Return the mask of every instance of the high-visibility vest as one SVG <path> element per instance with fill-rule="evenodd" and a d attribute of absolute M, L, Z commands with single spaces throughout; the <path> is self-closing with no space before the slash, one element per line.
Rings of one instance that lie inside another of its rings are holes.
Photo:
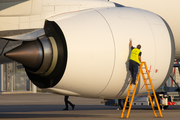
<path fill-rule="evenodd" d="M 140 65 L 139 56 L 140 51 L 141 52 L 138 48 L 134 48 L 131 52 L 130 60 L 132 60 L 136 62 Z"/>

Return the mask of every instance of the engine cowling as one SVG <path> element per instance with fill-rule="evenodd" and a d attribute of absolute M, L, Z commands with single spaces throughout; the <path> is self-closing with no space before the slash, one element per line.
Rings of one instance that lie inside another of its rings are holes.
<path fill-rule="evenodd" d="M 126 94 L 130 77 L 130 73 L 128 70 L 128 63 L 130 52 L 129 39 L 132 38 L 134 46 L 141 43 L 142 49 L 142 60 L 147 62 L 151 76 L 154 81 L 153 82 L 155 89 L 156 89 L 162 85 L 168 77 L 173 66 L 175 46 L 174 45 L 174 41 L 172 33 L 167 23 L 159 16 L 150 12 L 134 8 L 120 7 L 115 8 L 111 8 L 95 9 L 80 11 L 58 15 L 47 19 L 44 29 L 48 40 L 52 48 L 51 63 L 48 68 L 42 73 L 38 73 L 27 68 L 27 72 L 30 79 L 39 87 L 44 88 L 48 91 L 61 94 L 89 97 L 110 98 L 117 98 L 124 97 Z M 143 88 L 143 83 L 141 79 L 137 90 L 141 93 L 145 92 L 145 88 Z M 43 66 L 42 62 L 39 69 Z"/>

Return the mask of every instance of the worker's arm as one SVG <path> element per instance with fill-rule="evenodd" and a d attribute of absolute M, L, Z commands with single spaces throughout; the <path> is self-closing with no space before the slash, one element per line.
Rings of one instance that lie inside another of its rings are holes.
<path fill-rule="evenodd" d="M 132 40 L 130 38 L 130 47 L 132 47 Z"/>
<path fill-rule="evenodd" d="M 139 60 L 141 63 L 141 56 L 139 56 Z"/>

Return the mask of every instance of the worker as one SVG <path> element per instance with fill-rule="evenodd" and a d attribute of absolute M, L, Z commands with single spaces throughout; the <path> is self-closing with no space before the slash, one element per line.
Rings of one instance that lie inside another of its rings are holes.
<path fill-rule="evenodd" d="M 70 104 L 72 108 L 73 111 L 75 106 L 74 104 L 73 104 L 69 101 L 68 100 L 69 96 L 65 96 L 64 99 L 64 103 L 65 101 L 66 108 L 62 109 L 65 110 L 70 110 L 68 108 L 68 104 Z"/>
<path fill-rule="evenodd" d="M 130 39 L 131 54 L 130 56 L 129 65 L 129 69 L 131 73 L 132 81 L 133 79 L 132 84 L 134 84 L 135 85 L 137 73 L 138 73 L 138 67 L 140 66 L 141 60 L 141 56 L 142 52 L 140 50 L 141 46 L 139 43 L 135 49 L 132 45 L 132 39 Z"/>

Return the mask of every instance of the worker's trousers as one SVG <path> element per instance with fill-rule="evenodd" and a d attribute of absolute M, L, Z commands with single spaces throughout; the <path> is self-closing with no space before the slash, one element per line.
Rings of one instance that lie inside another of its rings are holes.
<path fill-rule="evenodd" d="M 133 84 L 135 84 L 136 79 L 138 71 L 138 64 L 133 62 L 129 62 L 129 69 L 131 73 L 131 76 L 133 80 Z"/>
<path fill-rule="evenodd" d="M 67 108 L 68 108 L 68 104 L 70 104 L 72 106 L 74 105 L 69 101 L 68 100 L 69 96 L 65 96 L 64 99 L 66 107 Z"/>

